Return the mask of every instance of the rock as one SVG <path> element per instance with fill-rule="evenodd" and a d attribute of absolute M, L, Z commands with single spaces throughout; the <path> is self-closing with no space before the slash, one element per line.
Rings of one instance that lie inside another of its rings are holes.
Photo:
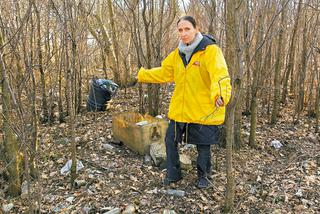
<path fill-rule="evenodd" d="M 184 197 L 185 195 L 185 191 L 181 190 L 169 189 L 164 192 L 168 195 L 170 195 L 180 197 Z"/>
<path fill-rule="evenodd" d="M 146 154 L 144 157 L 144 164 L 148 165 L 152 163 L 152 160 L 150 155 Z"/>
<path fill-rule="evenodd" d="M 72 203 L 75 198 L 76 197 L 70 196 L 72 197 L 68 197 L 66 200 L 67 202 Z"/>
<path fill-rule="evenodd" d="M 109 211 L 104 213 L 105 214 L 120 214 L 121 213 L 121 209 L 119 208 L 115 208 Z"/>
<path fill-rule="evenodd" d="M 103 149 L 107 150 L 111 152 L 114 152 L 115 151 L 115 147 L 111 145 L 106 143 L 107 144 L 102 144 Z"/>
<path fill-rule="evenodd" d="M 152 143 L 150 146 L 150 155 L 156 166 L 159 166 L 166 158 L 166 153 L 165 144 L 163 143 Z"/>
<path fill-rule="evenodd" d="M 14 206 L 13 203 L 9 203 L 11 204 L 4 204 L 2 207 L 2 209 L 4 213 L 8 213 Z"/>
<path fill-rule="evenodd" d="M 184 154 L 181 154 L 180 157 L 180 162 L 183 169 L 187 169 L 191 167 L 192 162 L 189 156 Z"/>
<path fill-rule="evenodd" d="M 130 205 L 127 206 L 125 210 L 124 210 L 122 214 L 133 214 L 135 211 L 136 210 L 134 206 L 130 204 Z"/>
<path fill-rule="evenodd" d="M 177 213 L 173 210 L 165 209 L 163 210 L 163 214 L 175 214 Z"/>

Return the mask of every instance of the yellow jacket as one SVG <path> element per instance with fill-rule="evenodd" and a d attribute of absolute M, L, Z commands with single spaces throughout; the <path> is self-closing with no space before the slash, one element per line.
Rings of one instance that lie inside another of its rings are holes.
<path fill-rule="evenodd" d="M 158 83 L 175 82 L 175 87 L 174 92 L 170 102 L 168 118 L 179 122 L 194 123 L 208 125 L 219 125 L 223 123 L 225 119 L 225 106 L 219 107 L 215 107 L 215 100 L 221 95 L 225 105 L 228 103 L 231 95 L 231 86 L 227 66 L 224 57 L 220 48 L 214 44 L 210 44 L 199 50 L 193 54 L 189 63 L 185 66 L 183 61 L 179 54 L 178 47 L 165 58 L 160 67 L 150 69 L 140 68 L 138 75 L 138 81 L 148 83 Z"/>

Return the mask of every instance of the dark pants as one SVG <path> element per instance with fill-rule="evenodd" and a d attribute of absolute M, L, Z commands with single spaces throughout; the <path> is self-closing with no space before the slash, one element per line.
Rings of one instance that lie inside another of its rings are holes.
<path fill-rule="evenodd" d="M 205 177 L 211 170 L 211 145 L 218 142 L 213 142 L 209 144 L 207 143 L 207 139 L 206 135 L 211 136 L 216 133 L 205 133 L 201 135 L 204 137 L 194 137 L 199 135 L 199 130 L 204 130 L 207 132 L 212 129 L 203 129 L 198 127 L 203 125 L 195 124 L 189 124 L 177 122 L 171 120 L 168 127 L 165 140 L 166 147 L 167 163 L 167 176 L 169 179 L 176 180 L 181 177 L 181 169 L 180 165 L 178 148 L 178 144 L 182 142 L 183 134 L 185 134 L 185 138 L 187 143 L 189 143 L 188 139 L 193 139 L 191 143 L 193 143 L 197 145 L 198 156 L 197 161 L 197 165 L 198 177 Z M 195 139 L 198 139 L 200 141 L 198 143 L 194 142 Z M 206 140 L 200 140 L 205 138 Z"/>

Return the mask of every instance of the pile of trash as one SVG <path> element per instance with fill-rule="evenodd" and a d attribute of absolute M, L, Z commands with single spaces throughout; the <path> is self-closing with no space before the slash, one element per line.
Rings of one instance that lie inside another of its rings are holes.
<path fill-rule="evenodd" d="M 110 80 L 93 78 L 91 82 L 88 99 L 87 100 L 87 110 L 90 111 L 105 111 L 106 108 L 105 105 L 111 98 L 111 97 L 115 95 L 116 92 L 119 87 L 117 84 Z"/>

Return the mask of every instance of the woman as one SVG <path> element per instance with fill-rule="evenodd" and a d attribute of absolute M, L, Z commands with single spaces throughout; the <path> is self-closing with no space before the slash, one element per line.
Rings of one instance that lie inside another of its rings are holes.
<path fill-rule="evenodd" d="M 178 144 L 181 142 L 184 134 L 187 143 L 196 144 L 198 153 L 197 163 L 198 179 L 196 183 L 198 188 L 204 188 L 208 187 L 209 183 L 208 179 L 211 171 L 211 152 L 210 145 L 218 143 L 218 126 L 224 122 L 225 116 L 225 107 L 228 102 L 231 95 L 231 89 L 230 80 L 225 60 L 221 50 L 215 43 L 214 39 L 199 32 L 195 19 L 190 16 L 184 16 L 177 21 L 177 28 L 180 40 L 178 47 L 165 58 L 160 67 L 149 69 L 140 68 L 138 75 L 138 82 L 157 83 L 175 82 L 175 87 L 174 92 L 170 103 L 168 116 L 170 120 L 165 139 L 167 159 L 167 174 L 163 182 L 167 185 L 178 181 L 182 178 L 178 150 Z"/>

